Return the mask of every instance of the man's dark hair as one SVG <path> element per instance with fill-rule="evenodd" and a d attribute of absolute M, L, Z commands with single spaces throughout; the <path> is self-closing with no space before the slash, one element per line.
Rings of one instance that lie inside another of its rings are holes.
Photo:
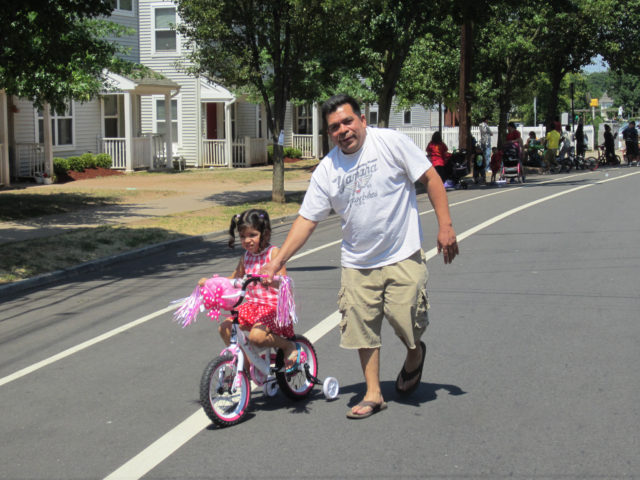
<path fill-rule="evenodd" d="M 331 97 L 324 102 L 322 108 L 322 115 L 326 122 L 328 115 L 334 112 L 341 106 L 345 104 L 349 104 L 352 108 L 353 112 L 359 117 L 361 113 L 360 107 L 357 101 L 352 97 L 348 95 L 344 94 L 339 94 Z"/>

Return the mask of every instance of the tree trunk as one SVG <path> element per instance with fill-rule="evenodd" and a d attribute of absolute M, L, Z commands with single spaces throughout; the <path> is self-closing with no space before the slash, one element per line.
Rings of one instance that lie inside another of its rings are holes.
<path fill-rule="evenodd" d="M 470 111 L 469 85 L 471 74 L 471 67 L 473 40 L 473 31 L 471 19 L 465 17 L 461 30 L 460 76 L 459 111 L 459 145 L 460 149 L 466 149 L 467 153 L 467 160 L 470 165 L 471 154 Z"/>
<path fill-rule="evenodd" d="M 273 135 L 273 166 L 272 189 L 272 201 L 278 203 L 285 203 L 284 169 L 283 150 L 283 146 L 280 142 L 280 133 L 283 132 L 284 121 L 286 110 L 286 101 L 282 99 L 276 98 L 274 108 L 275 118 Z"/>
<path fill-rule="evenodd" d="M 558 98 L 560 87 L 564 74 L 560 68 L 555 68 L 550 74 L 551 86 L 549 100 L 547 107 L 547 110 L 545 118 L 545 126 L 548 128 L 553 128 L 552 126 L 554 121 L 558 115 L 558 110 L 559 98 Z"/>
<path fill-rule="evenodd" d="M 389 124 L 390 111 L 391 109 L 393 94 L 391 90 L 386 87 L 380 94 L 378 100 L 378 127 L 383 128 L 388 128 Z"/>

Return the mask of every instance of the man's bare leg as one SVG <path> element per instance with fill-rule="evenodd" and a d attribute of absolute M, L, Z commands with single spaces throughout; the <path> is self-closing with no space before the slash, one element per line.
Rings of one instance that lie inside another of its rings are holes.
<path fill-rule="evenodd" d="M 380 405 L 384 400 L 381 391 L 379 376 L 380 356 L 380 348 L 367 348 L 358 350 L 362 368 L 364 375 L 367 388 L 363 401 L 369 401 Z M 364 414 L 373 409 L 368 406 L 360 407 L 357 405 L 352 408 L 352 412 L 359 415 Z"/>

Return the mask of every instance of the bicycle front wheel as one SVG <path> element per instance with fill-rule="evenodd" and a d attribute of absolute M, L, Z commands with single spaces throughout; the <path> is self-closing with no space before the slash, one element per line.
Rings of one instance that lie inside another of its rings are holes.
<path fill-rule="evenodd" d="M 308 339 L 301 335 L 295 335 L 292 340 L 301 348 L 300 357 L 301 357 L 299 366 L 295 371 L 288 373 L 284 371 L 276 372 L 276 379 L 282 391 L 286 396 L 295 401 L 303 399 L 309 395 L 314 386 L 314 382 L 306 375 L 306 366 L 311 377 L 317 378 L 318 368 L 317 356 L 313 345 Z M 284 355 L 282 350 L 277 351 L 276 365 L 284 365 Z"/>
<path fill-rule="evenodd" d="M 238 375 L 234 356 L 229 353 L 214 359 L 205 367 L 200 384 L 200 402 L 206 414 L 217 426 L 222 427 L 234 425 L 241 421 L 247 411 L 251 392 L 249 379 L 243 374 Z"/>

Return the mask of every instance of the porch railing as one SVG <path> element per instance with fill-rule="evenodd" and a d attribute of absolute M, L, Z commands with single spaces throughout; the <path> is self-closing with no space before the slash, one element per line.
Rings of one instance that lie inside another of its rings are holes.
<path fill-rule="evenodd" d="M 18 143 L 15 147 L 15 151 L 13 175 L 18 178 L 23 178 L 34 177 L 36 173 L 44 173 L 45 169 L 45 162 L 44 147 L 42 144 L 34 143 Z"/>
<path fill-rule="evenodd" d="M 232 166 L 237 168 L 240 167 L 248 167 L 267 163 L 267 140 L 263 138 L 259 138 L 243 137 L 232 142 Z M 225 155 L 225 139 L 217 139 L 215 140 L 202 140 L 202 167 L 228 167 L 228 162 Z"/>
<path fill-rule="evenodd" d="M 158 168 L 164 166 L 164 152 L 165 148 L 163 136 L 158 134 L 146 133 L 141 136 L 132 138 L 131 152 L 132 156 L 131 169 Z M 126 149 L 126 138 L 98 138 L 98 150 L 102 153 L 106 153 L 110 155 L 112 159 L 112 169 L 121 169 L 123 170 L 127 168 Z"/>
<path fill-rule="evenodd" d="M 313 135 L 301 134 L 293 134 L 293 147 L 301 151 L 303 158 L 314 158 L 313 149 Z M 322 137 L 318 135 L 318 145 L 322 146 Z"/>

